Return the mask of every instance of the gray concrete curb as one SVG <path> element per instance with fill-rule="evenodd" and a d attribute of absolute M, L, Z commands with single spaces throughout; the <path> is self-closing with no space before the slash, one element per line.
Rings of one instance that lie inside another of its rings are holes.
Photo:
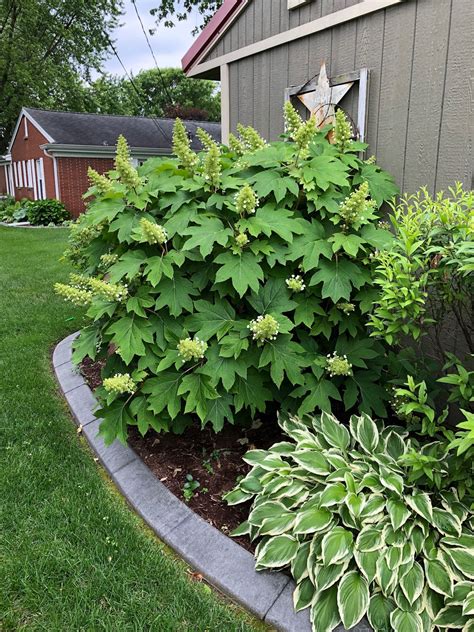
<path fill-rule="evenodd" d="M 113 481 L 133 508 L 163 541 L 173 549 L 213 585 L 256 616 L 282 632 L 311 632 L 308 609 L 295 614 L 292 604 L 293 581 L 283 573 L 255 572 L 253 555 L 202 519 L 167 489 L 152 473 L 131 448 L 116 441 L 107 448 L 97 434 L 100 421 L 93 415 L 98 404 L 92 392 L 72 363 L 72 343 L 79 333 L 75 333 L 62 340 L 55 348 L 53 354 L 53 366 L 61 389 L 77 424 L 82 426 L 82 432 Z M 351 629 L 354 632 L 370 632 L 369 624 L 362 623 Z M 335 632 L 345 632 L 340 625 Z"/>

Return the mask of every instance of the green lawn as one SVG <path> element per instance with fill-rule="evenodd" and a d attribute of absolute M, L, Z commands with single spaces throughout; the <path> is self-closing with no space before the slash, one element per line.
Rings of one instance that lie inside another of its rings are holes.
<path fill-rule="evenodd" d="M 51 289 L 54 282 L 67 278 L 67 266 L 59 261 L 67 236 L 66 229 L 17 229 L 0 227 L 0 613 L 0 630 L 94 631 L 231 632 L 266 629 L 206 586 L 190 579 L 184 563 L 174 557 L 127 507 L 95 462 L 83 439 L 78 436 L 53 378 L 50 357 L 55 343 L 80 326 L 81 313 L 54 296 Z"/>

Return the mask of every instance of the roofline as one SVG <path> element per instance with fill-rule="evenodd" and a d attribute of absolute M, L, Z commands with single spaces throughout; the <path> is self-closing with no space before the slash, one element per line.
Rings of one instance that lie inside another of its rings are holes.
<path fill-rule="evenodd" d="M 227 29 L 243 8 L 248 4 L 250 0 L 224 0 L 224 2 L 208 23 L 196 40 L 182 58 L 182 69 L 186 74 L 195 64 L 199 57 L 209 49 L 215 42 Z"/>
<path fill-rule="evenodd" d="M 116 145 L 84 145 L 70 144 L 48 143 L 39 147 L 49 155 L 54 157 L 101 158 L 114 157 L 116 152 Z M 130 147 L 130 152 L 132 157 L 140 158 L 144 158 L 163 155 L 171 155 L 171 149 L 158 147 L 157 148 L 141 147 Z"/>
<path fill-rule="evenodd" d="M 31 115 L 27 112 L 26 108 L 23 107 L 20 112 L 17 122 L 14 129 L 10 143 L 8 147 L 8 153 L 10 153 L 17 135 L 22 117 L 25 116 L 50 143 L 54 143 L 55 142 L 52 136 L 45 131 Z"/>

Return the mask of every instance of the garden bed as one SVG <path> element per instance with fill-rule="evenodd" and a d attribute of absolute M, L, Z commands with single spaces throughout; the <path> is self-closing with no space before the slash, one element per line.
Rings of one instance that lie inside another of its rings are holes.
<path fill-rule="evenodd" d="M 282 440 L 281 430 L 273 420 L 264 419 L 256 421 L 253 428 L 245 430 L 240 427 L 228 425 L 218 434 L 214 433 L 210 427 L 205 427 L 203 431 L 198 421 L 181 436 L 170 433 L 164 435 L 151 430 L 143 438 L 135 427 L 129 430 L 129 444 L 159 480 L 176 496 L 181 500 L 186 500 L 182 490 L 188 474 L 200 484 L 187 503 L 189 507 L 210 524 L 227 535 L 248 517 L 249 503 L 230 506 L 221 498 L 223 494 L 233 488 L 238 478 L 247 474 L 251 467 L 241 459 L 247 450 L 255 448 L 267 449 L 274 443 Z M 81 371 L 89 386 L 95 390 L 101 383 L 100 369 L 103 363 L 86 359 L 81 366 Z M 253 552 L 255 547 L 247 537 L 234 538 L 241 546 Z"/>

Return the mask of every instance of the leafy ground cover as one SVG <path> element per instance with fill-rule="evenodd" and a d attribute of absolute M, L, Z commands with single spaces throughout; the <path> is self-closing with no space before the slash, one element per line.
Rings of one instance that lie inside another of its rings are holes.
<path fill-rule="evenodd" d="M 55 342 L 80 326 L 81 312 L 52 295 L 52 283 L 67 274 L 67 266 L 58 262 L 66 241 L 66 230 L 48 229 L 37 231 L 0 228 L 0 298 L 1 314 L 0 361 L 1 374 L 0 387 L 0 496 L 2 500 L 0 514 L 0 630 L 94 630 L 221 631 L 245 632 L 264 628 L 213 594 L 209 587 L 191 580 L 183 563 L 176 559 L 143 527 L 141 522 L 111 490 L 95 464 L 85 444 L 77 435 L 58 392 L 50 367 L 50 353 Z"/>

